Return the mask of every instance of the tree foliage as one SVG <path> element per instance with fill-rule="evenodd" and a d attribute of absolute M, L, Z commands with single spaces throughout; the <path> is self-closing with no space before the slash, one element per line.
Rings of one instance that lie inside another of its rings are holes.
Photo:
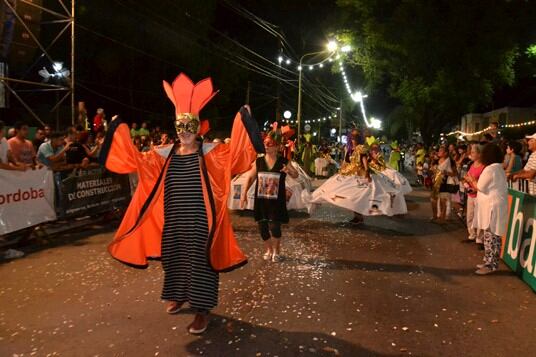
<path fill-rule="evenodd" d="M 515 67 L 516 59 L 524 53 L 523 34 L 527 29 L 531 15 L 535 14 L 533 3 L 527 1 L 431 0 L 380 1 L 370 0 L 338 0 L 338 5 L 343 9 L 345 30 L 341 34 L 353 41 L 356 48 L 351 58 L 354 64 L 362 68 L 370 90 L 380 87 L 387 87 L 391 96 L 399 100 L 402 106 L 393 117 L 399 120 L 403 112 L 412 124 L 398 127 L 414 127 L 429 135 L 457 122 L 464 113 L 473 111 L 489 103 L 496 88 L 514 84 L 516 78 Z"/>

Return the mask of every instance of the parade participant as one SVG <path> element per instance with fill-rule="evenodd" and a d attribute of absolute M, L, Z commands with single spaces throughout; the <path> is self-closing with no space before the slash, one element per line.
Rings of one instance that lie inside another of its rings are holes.
<path fill-rule="evenodd" d="M 391 152 L 389 158 L 389 167 L 397 171 L 400 171 L 400 163 L 401 157 L 400 148 L 397 140 L 395 140 L 390 144 L 391 148 Z"/>
<path fill-rule="evenodd" d="M 312 209 L 314 204 L 328 203 L 354 211 L 354 218 L 349 222 L 355 224 L 363 224 L 363 216 L 383 214 L 388 216 L 407 213 L 406 206 L 393 205 L 395 197 L 401 193 L 392 180 L 381 172 L 386 168 L 375 138 L 367 138 L 367 145 L 355 145 L 349 163 L 345 163 L 341 168 L 338 174 L 333 176 L 310 195 L 304 191 L 304 201 L 309 203 Z"/>
<path fill-rule="evenodd" d="M 294 148 L 294 143 L 289 140 L 286 145 L 284 140 L 294 136 L 294 131 L 289 125 L 281 127 L 281 133 L 283 139 L 280 152 L 284 158 L 286 158 L 291 166 L 298 172 L 298 178 L 293 178 L 288 174 L 285 181 L 286 189 L 291 198 L 287 202 L 287 210 L 298 210 L 305 209 L 307 205 L 303 202 L 301 193 L 303 190 L 312 191 L 312 180 L 297 162 L 292 160 Z M 240 209 L 254 210 L 255 194 L 254 183 L 252 183 L 250 188 L 247 192 L 247 206 L 241 205 L 241 193 L 246 184 L 248 178 L 246 174 L 234 176 L 230 188 L 232 193 L 228 203 L 228 208 L 233 210 Z M 287 156 L 288 154 L 291 159 Z"/>
<path fill-rule="evenodd" d="M 301 157 L 304 169 L 306 173 L 310 176 L 314 175 L 314 158 L 315 150 L 314 146 L 311 141 L 312 141 L 312 135 L 309 133 L 305 133 L 303 136 L 304 141 L 302 144 L 302 153 Z"/>
<path fill-rule="evenodd" d="M 422 143 L 418 143 L 416 144 L 415 163 L 417 165 L 423 165 L 425 160 L 426 155 L 426 151 Z"/>
<path fill-rule="evenodd" d="M 281 127 L 281 131 L 283 138 L 283 143 L 284 147 L 283 152 L 283 157 L 285 157 L 289 162 L 293 160 L 294 153 L 295 149 L 295 142 L 290 138 L 295 134 L 295 130 L 291 129 L 289 125 Z"/>
<path fill-rule="evenodd" d="M 392 206 L 393 214 L 403 214 L 407 213 L 407 207 L 404 195 L 410 193 L 412 190 L 410 183 L 400 172 L 386 165 L 382 153 L 378 140 L 373 137 L 367 138 L 367 143 L 369 146 L 369 154 L 368 165 L 375 174 L 386 176 L 396 188 L 398 192 L 392 196 Z"/>
<path fill-rule="evenodd" d="M 248 173 L 245 189 L 242 193 L 241 206 L 245 207 L 247 203 L 247 193 L 253 181 L 256 179 L 254 202 L 254 216 L 259 228 L 260 234 L 265 246 L 266 251 L 263 256 L 263 260 L 271 260 L 275 262 L 281 261 L 280 248 L 282 232 L 281 231 L 281 225 L 289 222 L 288 213 L 286 203 L 289 198 L 285 183 L 287 174 L 294 178 L 298 178 L 298 173 L 289 163 L 287 159 L 279 155 L 280 148 L 282 144 L 282 136 L 281 131 L 277 129 L 277 122 L 273 124 L 273 128 L 264 139 L 265 155 L 258 158 Z"/>
<path fill-rule="evenodd" d="M 199 112 L 215 95 L 210 77 L 195 84 L 182 72 L 171 85 L 164 81 L 165 92 L 175 107 L 175 127 L 180 142 L 169 146 L 165 149 L 154 149 L 141 154 L 132 143 L 128 126 L 119 120 L 113 121 L 102 148 L 101 161 L 111 171 L 123 174 L 137 172 L 139 176 L 139 184 L 109 250 L 113 257 L 128 264 L 145 267 L 148 257 L 161 257 L 164 276 L 162 299 L 168 302 L 166 311 L 171 314 L 177 313 L 186 302 L 196 311 L 195 320 L 187 327 L 190 334 L 203 333 L 208 326 L 209 312 L 217 305 L 219 273 L 233 270 L 247 263 L 247 259 L 238 246 L 234 235 L 226 205 L 231 177 L 248 170 L 259 152 L 264 151 L 256 123 L 252 117 L 248 106 L 242 107 L 234 120 L 230 144 L 202 144 L 200 137 L 208 131 L 208 121 L 199 119 Z"/>

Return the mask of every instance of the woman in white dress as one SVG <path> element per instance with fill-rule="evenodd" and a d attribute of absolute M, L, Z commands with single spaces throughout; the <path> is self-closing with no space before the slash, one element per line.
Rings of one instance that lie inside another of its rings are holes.
<path fill-rule="evenodd" d="M 475 273 L 479 275 L 485 275 L 493 272 L 498 269 L 501 246 L 501 236 L 506 233 L 508 214 L 508 200 L 507 179 L 502 164 L 504 156 L 500 148 L 496 145 L 490 143 L 485 146 L 481 153 L 480 160 L 482 164 L 486 165 L 477 181 L 471 176 L 466 177 L 467 180 L 477 187 L 477 193 L 473 223 L 473 228 L 484 230 L 484 244 L 485 252 L 483 260 L 485 263 L 477 265 L 478 270 Z"/>
<path fill-rule="evenodd" d="M 310 211 L 314 204 L 328 203 L 354 211 L 354 217 L 350 222 L 356 224 L 363 224 L 363 216 L 383 214 L 389 216 L 406 213 L 407 209 L 405 203 L 399 207 L 395 204 L 395 197 L 401 193 L 400 188 L 386 175 L 382 173 L 386 167 L 379 146 L 374 138 L 367 138 L 367 145 L 355 145 L 349 161 L 342 166 L 338 174 L 333 176 L 311 194 L 304 192 L 304 201 L 310 203 Z"/>

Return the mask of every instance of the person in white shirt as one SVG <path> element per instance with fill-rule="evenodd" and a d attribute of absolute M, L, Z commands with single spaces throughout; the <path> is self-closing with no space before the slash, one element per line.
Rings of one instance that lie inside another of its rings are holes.
<path fill-rule="evenodd" d="M 536 133 L 533 134 L 526 137 L 528 141 L 528 148 L 531 152 L 528 160 L 525 166 L 522 170 L 512 173 L 511 176 L 514 181 L 520 179 L 525 179 L 529 180 L 528 189 L 528 193 L 532 195 L 536 195 Z"/>
<path fill-rule="evenodd" d="M 466 181 L 472 181 L 472 186 L 477 188 L 477 193 L 473 223 L 473 228 L 480 229 L 484 232 L 484 244 L 485 252 L 483 260 L 485 263 L 477 265 L 478 270 L 475 273 L 479 275 L 485 275 L 498 270 L 501 245 L 501 236 L 506 234 L 508 215 L 508 192 L 506 175 L 502 167 L 504 155 L 500 148 L 494 144 L 490 143 L 483 147 L 480 158 L 480 162 L 486 166 L 477 181 L 471 176 L 466 176 Z"/>
<path fill-rule="evenodd" d="M 0 121 L 0 169 L 9 170 L 14 170 L 25 171 L 27 166 L 21 165 L 17 165 L 12 157 L 7 140 L 4 136 L 5 125 L 3 121 Z"/>

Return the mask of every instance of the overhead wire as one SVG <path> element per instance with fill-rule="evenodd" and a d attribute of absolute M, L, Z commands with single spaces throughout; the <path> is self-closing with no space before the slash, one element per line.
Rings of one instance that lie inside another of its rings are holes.
<path fill-rule="evenodd" d="M 135 12 L 146 19 L 148 18 L 147 13 L 157 19 L 157 21 L 150 17 L 153 22 L 171 32 L 177 36 L 179 36 L 192 44 L 223 58 L 232 63 L 267 77 L 273 78 L 274 77 L 282 81 L 288 81 L 289 77 L 279 77 L 277 71 L 268 67 L 266 67 L 243 56 L 232 53 L 227 49 L 213 42 L 210 42 L 212 46 L 224 53 L 215 52 L 211 48 L 202 45 L 191 39 L 196 36 L 195 33 L 187 31 L 178 32 L 173 25 L 175 24 L 170 20 L 155 13 L 144 7 L 142 12 L 132 6 L 128 6 L 119 0 L 115 0 L 116 3 L 129 9 L 130 10 Z M 184 33 L 189 33 L 192 37 L 185 36 Z M 240 60 L 245 63 L 239 63 L 236 59 Z M 249 69 L 248 65 L 253 67 Z M 268 61 L 270 60 L 266 59 L 264 60 Z"/>

